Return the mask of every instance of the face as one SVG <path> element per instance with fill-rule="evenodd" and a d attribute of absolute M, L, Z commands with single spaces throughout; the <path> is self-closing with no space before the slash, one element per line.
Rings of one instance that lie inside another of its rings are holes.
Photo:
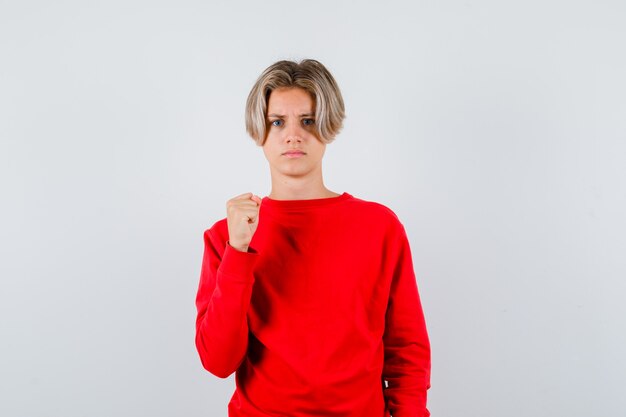
<path fill-rule="evenodd" d="M 264 154 L 269 163 L 272 176 L 308 177 L 317 175 L 321 176 L 321 162 L 327 145 L 319 140 L 315 126 L 315 101 L 304 89 L 296 88 L 282 88 L 272 91 L 269 98 L 267 113 L 268 134 L 263 147 Z M 290 153 L 290 151 L 299 151 L 299 153 Z"/>

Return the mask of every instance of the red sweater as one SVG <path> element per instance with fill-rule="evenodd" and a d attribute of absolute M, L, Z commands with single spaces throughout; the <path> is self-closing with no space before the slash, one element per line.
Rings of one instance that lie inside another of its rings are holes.
<path fill-rule="evenodd" d="M 235 372 L 236 389 L 228 405 L 229 417 L 306 416 L 381 417 L 426 417 L 431 415 L 426 407 L 427 391 L 430 386 L 430 345 L 416 282 L 408 239 L 403 226 L 393 211 L 382 204 L 361 200 L 345 192 L 337 197 L 306 200 L 274 200 L 264 196 L 260 209 L 258 226 L 246 253 L 229 246 L 226 217 L 204 232 L 205 246 L 197 298 L 196 346 L 203 366 L 214 375 L 224 378 Z"/>

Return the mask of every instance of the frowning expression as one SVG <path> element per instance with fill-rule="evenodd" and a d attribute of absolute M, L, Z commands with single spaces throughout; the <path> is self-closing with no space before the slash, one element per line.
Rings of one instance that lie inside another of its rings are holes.
<path fill-rule="evenodd" d="M 327 145 L 319 139 L 316 127 L 315 112 L 315 102 L 313 98 L 306 90 L 296 87 L 274 89 L 271 93 L 268 101 L 267 116 L 267 136 L 263 146 L 264 154 L 270 165 L 270 169 L 273 177 L 282 175 L 294 177 L 321 175 L 321 162 Z"/>

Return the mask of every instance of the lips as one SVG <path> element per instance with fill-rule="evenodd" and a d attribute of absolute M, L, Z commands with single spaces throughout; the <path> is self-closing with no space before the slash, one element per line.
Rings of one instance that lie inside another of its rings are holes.
<path fill-rule="evenodd" d="M 304 153 L 303 151 L 295 150 L 291 150 L 293 151 L 288 151 L 282 154 L 285 155 L 303 155 Z"/>

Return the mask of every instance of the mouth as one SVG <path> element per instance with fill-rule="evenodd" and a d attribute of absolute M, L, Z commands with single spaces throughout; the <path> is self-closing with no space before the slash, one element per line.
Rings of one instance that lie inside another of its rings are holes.
<path fill-rule="evenodd" d="M 283 155 L 289 158 L 296 158 L 305 155 L 305 153 L 301 151 L 290 151 L 283 153 Z"/>

